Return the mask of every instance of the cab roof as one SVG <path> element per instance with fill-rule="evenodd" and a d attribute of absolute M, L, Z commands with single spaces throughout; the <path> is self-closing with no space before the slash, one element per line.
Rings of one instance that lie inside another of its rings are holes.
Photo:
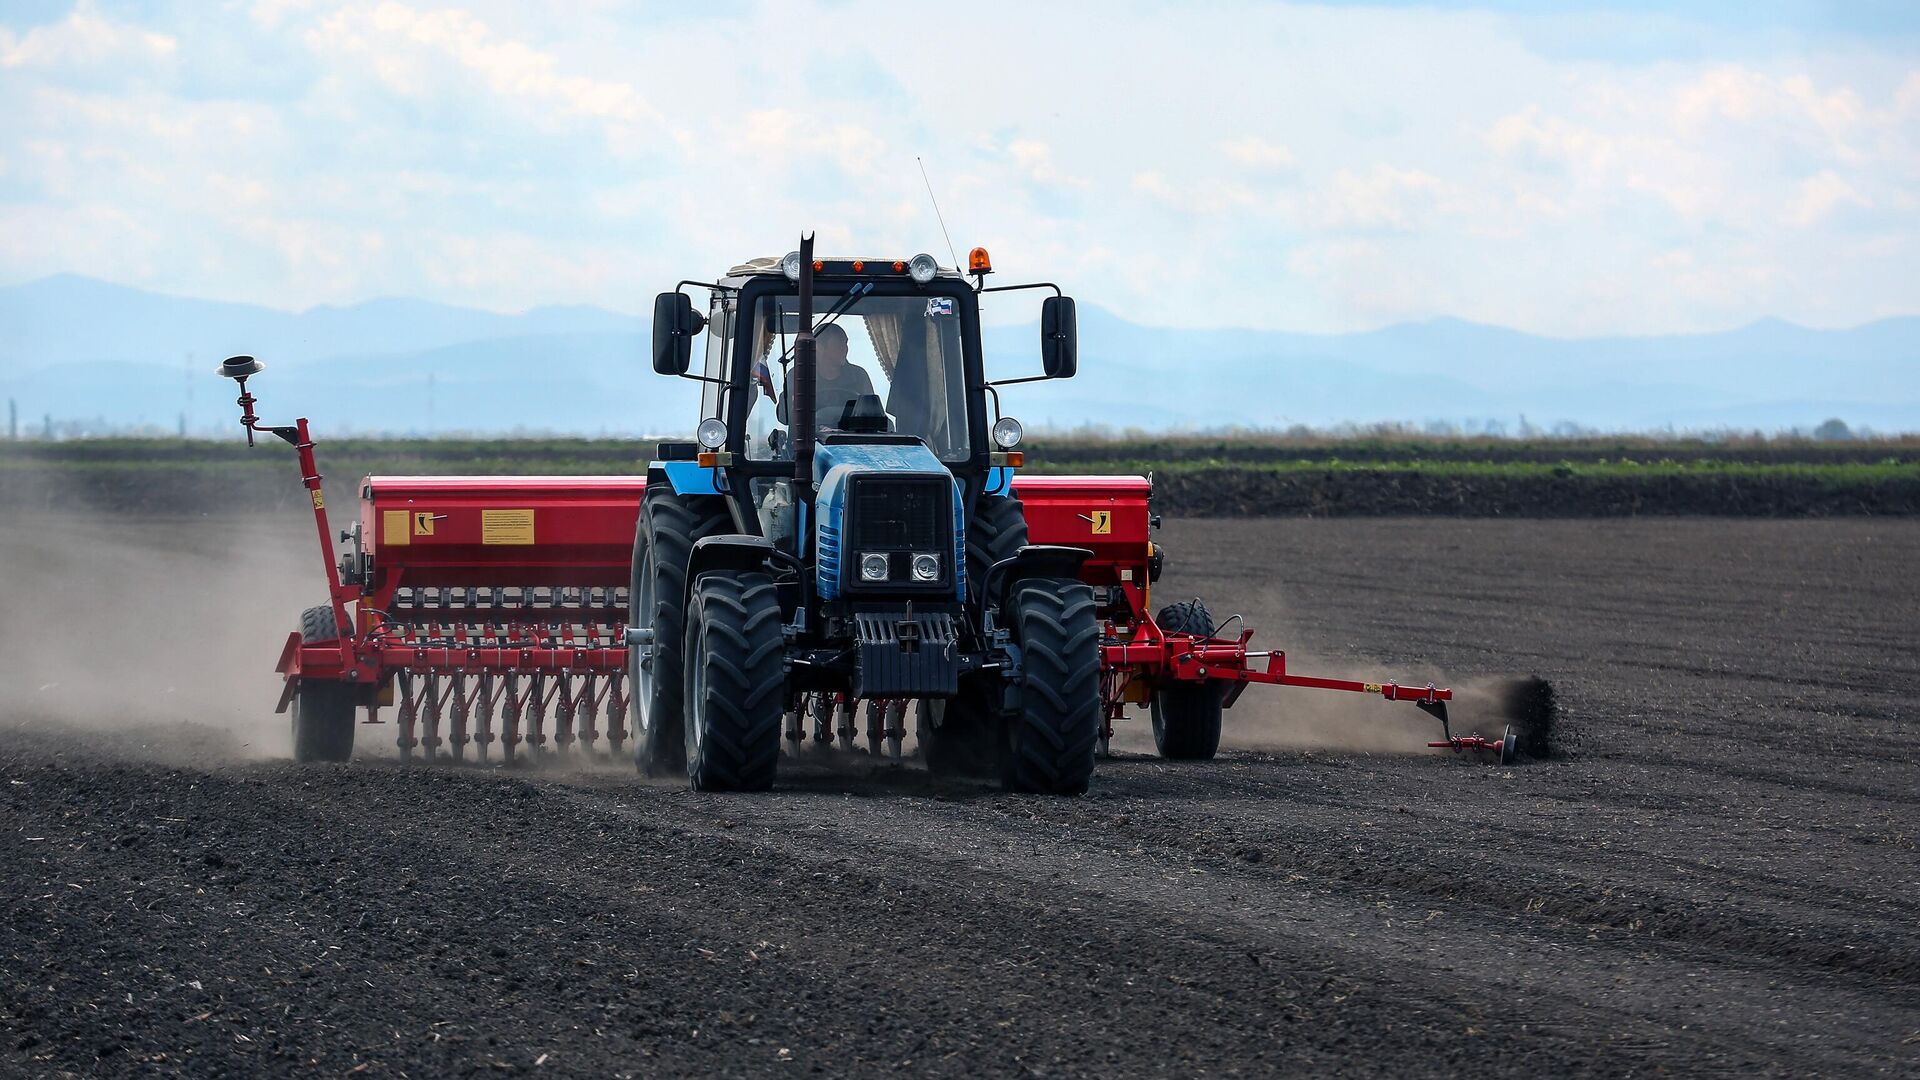
<path fill-rule="evenodd" d="M 771 256 L 750 259 L 729 269 L 724 277 L 731 279 L 740 279 L 759 276 L 776 276 L 781 274 L 780 265 L 783 256 Z M 875 265 L 891 264 L 896 261 L 905 261 L 913 256 L 872 257 L 816 256 L 816 261 L 841 264 L 859 261 Z M 960 279 L 960 273 L 951 267 L 937 266 L 936 278 Z"/>

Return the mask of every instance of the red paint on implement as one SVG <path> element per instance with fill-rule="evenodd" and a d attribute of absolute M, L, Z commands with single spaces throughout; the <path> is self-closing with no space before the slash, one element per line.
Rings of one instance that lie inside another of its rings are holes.
<path fill-rule="evenodd" d="M 352 636 L 335 643 L 290 644 L 279 669 L 290 678 L 338 678 L 385 687 L 398 674 L 438 680 L 454 676 L 599 676 L 616 704 L 623 696 L 625 609 L 608 603 L 455 607 L 444 623 L 395 620 L 389 610 L 401 589 L 485 594 L 505 588 L 540 588 L 609 596 L 627 583 L 635 524 L 646 483 L 645 476 L 369 476 L 362 481 L 360 518 L 372 569 Z M 1012 489 L 1024 505 L 1031 541 L 1091 550 L 1081 576 L 1103 596 L 1102 686 L 1108 734 L 1128 703 L 1144 707 L 1154 690 L 1174 684 L 1217 681 L 1230 705 L 1249 683 L 1379 695 L 1386 700 L 1432 705 L 1452 699 L 1452 690 L 1291 674 L 1283 650 L 1250 650 L 1252 631 L 1242 628 L 1232 637 L 1164 633 L 1151 615 L 1151 481 L 1143 476 L 1016 476 Z M 421 700 L 402 702 L 402 744 L 411 743 L 414 713 L 440 707 L 429 684 Z M 488 537 L 487 513 L 521 513 L 512 535 Z M 523 704 L 509 701 L 507 743 L 519 742 L 512 725 Z M 468 625 L 499 628 L 470 641 Z M 304 475 L 312 477 L 310 444 L 301 453 Z M 609 734 L 621 738 L 621 717 L 609 716 Z M 407 535 L 396 542 L 384 530 L 404 524 Z M 1453 749 L 1487 749 L 1453 739 Z M 415 524 L 417 514 L 428 514 L 432 524 Z"/>

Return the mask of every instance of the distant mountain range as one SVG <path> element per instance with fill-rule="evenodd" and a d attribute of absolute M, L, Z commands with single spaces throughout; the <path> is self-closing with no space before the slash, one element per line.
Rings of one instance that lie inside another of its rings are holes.
<path fill-rule="evenodd" d="M 1093 426 L 1155 430 L 1399 422 L 1549 427 L 1561 421 L 1605 430 L 1810 428 L 1831 416 L 1885 432 L 1920 430 L 1920 317 L 1891 318 L 1844 331 L 1813 330 L 1774 320 L 1709 334 L 1556 339 L 1444 318 L 1343 335 L 1144 327 L 1084 302 L 1080 308 L 1081 372 L 1072 382 L 1007 389 L 1007 408 L 1035 429 Z M 697 418 L 697 385 L 653 376 L 647 361 L 647 320 L 591 307 L 545 307 L 510 315 L 397 298 L 292 313 L 251 305 L 170 297 L 69 274 L 0 289 L 0 395 L 17 401 L 23 429 L 36 432 L 48 415 L 67 429 L 187 426 L 195 434 L 230 432 L 235 416 L 230 385 L 211 374 L 221 357 L 242 351 L 261 357 L 271 370 L 254 384 L 270 419 L 304 413 L 329 433 L 543 433 L 630 435 L 686 432 Z M 989 370 L 1000 376 L 1037 370 L 1037 329 L 1031 325 L 988 329 Z"/>

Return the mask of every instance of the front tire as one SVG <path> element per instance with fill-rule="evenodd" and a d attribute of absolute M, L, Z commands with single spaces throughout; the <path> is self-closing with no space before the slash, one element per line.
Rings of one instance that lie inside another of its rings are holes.
<path fill-rule="evenodd" d="M 1179 682 L 1155 689 L 1151 703 L 1152 726 L 1156 747 L 1161 757 L 1172 760 L 1211 760 L 1216 756 L 1222 729 L 1224 702 L 1224 687 L 1212 679 L 1200 682 Z M 1214 628 L 1210 612 L 1198 599 L 1167 606 L 1157 615 L 1156 622 L 1162 631 L 1205 637 L 1211 635 Z"/>
<path fill-rule="evenodd" d="M 650 648 L 628 647 L 629 727 L 633 735 L 635 765 L 641 772 L 651 775 L 682 771 L 687 763 L 683 696 L 686 572 L 693 545 L 699 539 L 731 529 L 731 520 L 720 498 L 680 496 L 663 480 L 649 485 L 637 523 L 629 593 L 629 624 L 653 629 L 654 637 Z"/>
<path fill-rule="evenodd" d="M 685 644 L 685 740 L 688 776 L 695 791 L 762 791 L 774 781 L 785 702 L 783 618 L 775 585 L 767 574 L 714 572 L 703 574 L 696 584 L 687 617 Z"/>
<path fill-rule="evenodd" d="M 297 762 L 343 762 L 350 759 L 355 735 L 356 687 L 346 682 L 302 678 L 296 691 L 291 708 L 291 727 L 294 757 Z M 301 637 L 304 644 L 320 644 L 339 640 L 341 633 L 329 604 L 306 609 L 301 615 Z"/>
<path fill-rule="evenodd" d="M 1010 718 L 1004 780 L 1007 790 L 1052 795 L 1081 795 L 1088 789 L 1095 764 L 1095 751 L 1102 724 L 1102 702 L 1099 690 L 1099 628 L 1092 589 L 1078 580 L 1063 578 L 1036 578 L 1019 581 L 1011 592 L 1012 628 L 1020 646 L 1024 674 L 1018 712 Z"/>

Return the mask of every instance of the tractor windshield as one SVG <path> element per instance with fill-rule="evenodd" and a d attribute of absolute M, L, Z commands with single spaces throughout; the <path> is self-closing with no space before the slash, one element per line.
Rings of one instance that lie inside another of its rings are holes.
<path fill-rule="evenodd" d="M 822 434 L 837 429 L 849 400 L 866 393 L 878 396 L 895 432 L 919 437 L 943 460 L 965 459 L 968 454 L 967 398 L 958 301 L 950 296 L 864 297 L 817 331 L 816 416 Z M 790 455 L 788 398 L 794 339 L 799 327 L 797 296 L 767 296 L 757 301 L 751 325 L 752 371 L 747 446 L 749 458 L 766 459 Z M 822 316 L 840 299 L 826 294 L 815 305 Z"/>

